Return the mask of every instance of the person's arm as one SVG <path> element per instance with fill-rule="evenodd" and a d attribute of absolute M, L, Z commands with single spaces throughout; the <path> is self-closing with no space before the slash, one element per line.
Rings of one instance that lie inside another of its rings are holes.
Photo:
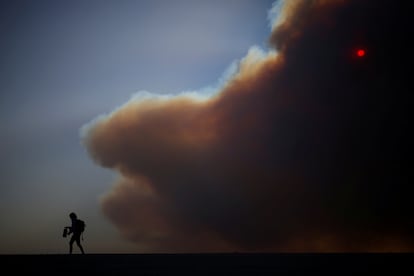
<path fill-rule="evenodd" d="M 69 235 L 74 231 L 72 231 L 72 227 L 70 226 L 68 226 L 64 228 L 69 229 L 68 233 L 66 234 Z"/>

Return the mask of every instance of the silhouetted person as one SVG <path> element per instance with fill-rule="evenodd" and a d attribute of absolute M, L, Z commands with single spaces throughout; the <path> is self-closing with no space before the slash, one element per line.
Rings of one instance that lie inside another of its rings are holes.
<path fill-rule="evenodd" d="M 68 235 L 72 234 L 72 236 L 69 243 L 70 248 L 69 249 L 69 253 L 72 254 L 73 248 L 73 243 L 76 241 L 77 246 L 79 247 L 83 255 L 84 254 L 85 254 L 83 248 L 81 244 L 81 237 L 82 233 L 84 230 L 85 225 L 83 221 L 78 219 L 76 214 L 72 212 L 69 216 L 72 222 L 72 225 L 64 228 L 69 229 L 69 230 L 67 234 Z"/>

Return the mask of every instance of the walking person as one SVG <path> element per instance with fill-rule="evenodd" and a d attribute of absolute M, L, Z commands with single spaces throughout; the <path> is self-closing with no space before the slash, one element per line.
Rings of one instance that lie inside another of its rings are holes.
<path fill-rule="evenodd" d="M 76 214 L 72 212 L 69 216 L 72 222 L 71 226 L 69 226 L 65 227 L 64 236 L 72 234 L 71 238 L 69 242 L 69 254 L 72 254 L 73 250 L 73 244 L 75 241 L 80 250 L 82 254 L 85 254 L 84 251 L 83 247 L 81 243 L 81 236 L 85 228 L 85 224 L 83 220 L 78 219 Z"/>

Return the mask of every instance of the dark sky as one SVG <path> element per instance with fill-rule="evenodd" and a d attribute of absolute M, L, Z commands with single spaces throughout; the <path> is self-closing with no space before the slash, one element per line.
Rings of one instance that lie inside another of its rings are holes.
<path fill-rule="evenodd" d="M 401 2 L 367 1 L 299 1 L 285 1 L 285 6 L 269 37 L 270 50 L 252 49 L 238 64 L 237 70 L 216 94 L 205 100 L 184 94 L 168 98 L 148 95 L 138 96 L 106 116 L 99 118 L 84 127 L 84 142 L 92 158 L 103 167 L 115 169 L 120 175 L 120 179 L 112 191 L 103 199 L 103 211 L 127 239 L 155 251 L 167 252 L 209 251 L 412 251 L 414 246 L 412 211 L 412 157 L 409 150 L 412 139 L 410 132 L 410 71 L 412 59 L 408 10 Z M 360 48 L 366 52 L 361 58 L 356 54 Z"/>

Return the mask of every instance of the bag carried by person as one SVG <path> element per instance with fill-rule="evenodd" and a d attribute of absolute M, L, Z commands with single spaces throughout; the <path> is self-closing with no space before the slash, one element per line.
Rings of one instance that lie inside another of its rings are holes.
<path fill-rule="evenodd" d="M 79 219 L 77 221 L 77 226 L 82 236 L 82 241 L 83 239 L 83 233 L 85 230 L 86 225 L 84 221 Z"/>
<path fill-rule="evenodd" d="M 85 222 L 83 220 L 78 219 L 77 223 L 78 223 L 79 230 L 82 234 L 85 230 L 86 225 Z"/>
<path fill-rule="evenodd" d="M 61 235 L 65 238 L 66 237 L 68 233 L 68 229 L 65 227 L 63 231 L 63 235 Z"/>

